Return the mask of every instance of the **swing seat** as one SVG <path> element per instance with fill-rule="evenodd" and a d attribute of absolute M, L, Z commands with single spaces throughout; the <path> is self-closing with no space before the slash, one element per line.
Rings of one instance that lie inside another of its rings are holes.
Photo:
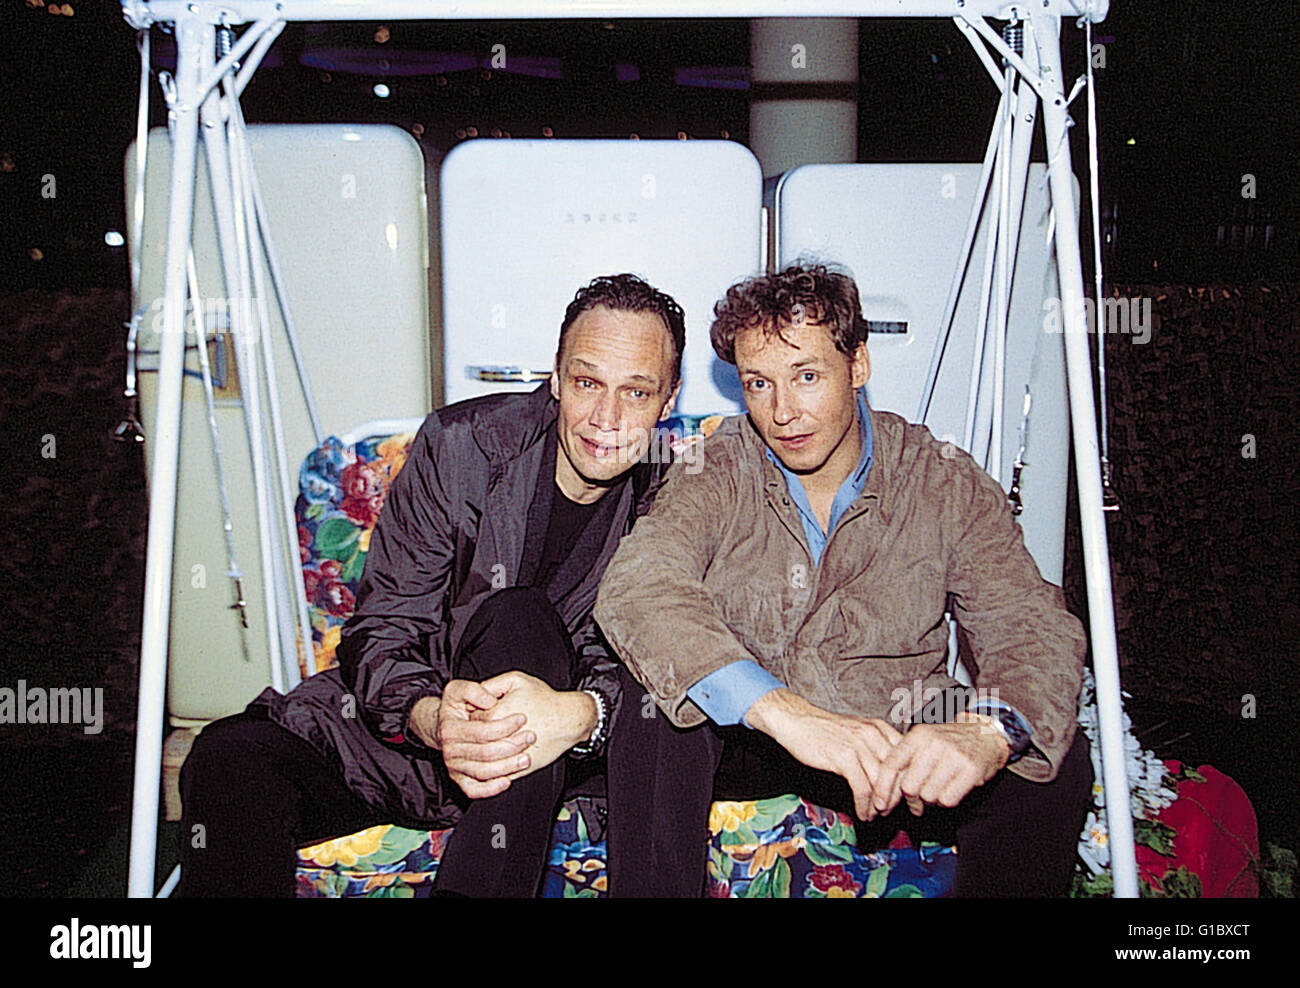
<path fill-rule="evenodd" d="M 707 895 L 713 897 L 940 897 L 952 889 L 957 849 L 930 843 L 914 849 L 901 832 L 890 847 L 867 852 L 857 847 L 852 817 L 790 795 L 766 799 L 715 803 L 710 812 Z M 312 668 L 301 668 L 304 677 L 337 664 L 335 654 L 343 625 L 352 613 L 371 533 L 387 490 L 401 469 L 420 421 L 371 422 L 342 438 L 330 437 L 303 462 L 296 510 L 301 561 L 312 626 Z M 298 850 L 297 893 L 299 897 L 428 897 L 451 830 L 412 830 L 394 825 L 382 825 Z M 580 797 L 561 805 L 552 834 L 551 853 L 541 889 L 544 897 L 605 897 L 607 881 L 603 822 L 593 801 Z M 722 416 L 675 416 L 662 424 L 676 445 L 712 431 Z"/>

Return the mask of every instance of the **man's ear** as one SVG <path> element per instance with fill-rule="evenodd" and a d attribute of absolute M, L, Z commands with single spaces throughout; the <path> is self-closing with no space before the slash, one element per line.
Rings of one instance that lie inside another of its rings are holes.
<path fill-rule="evenodd" d="M 851 373 L 852 379 L 852 385 L 855 390 L 866 384 L 871 374 L 871 364 L 867 344 L 864 342 L 859 345 L 852 359 Z"/>
<path fill-rule="evenodd" d="M 670 415 L 680 391 L 681 383 L 680 378 L 662 407 L 659 417 L 659 421 L 661 421 Z"/>
<path fill-rule="evenodd" d="M 553 364 L 552 372 L 550 378 L 550 388 L 552 396 L 558 401 L 560 397 L 559 388 L 559 361 L 558 354 Z"/>

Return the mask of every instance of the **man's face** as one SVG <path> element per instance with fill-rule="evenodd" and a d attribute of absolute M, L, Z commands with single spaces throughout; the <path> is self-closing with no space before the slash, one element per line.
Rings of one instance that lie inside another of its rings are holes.
<path fill-rule="evenodd" d="M 739 332 L 735 342 L 736 362 L 750 417 L 766 443 L 788 469 L 803 476 L 804 487 L 835 491 L 858 463 L 861 448 L 856 423 L 856 392 L 870 377 L 870 364 L 865 344 L 861 345 L 852 359 L 836 349 L 829 330 L 815 323 L 782 324 L 782 336 L 770 335 L 760 327 Z"/>
<path fill-rule="evenodd" d="M 551 380 L 552 394 L 559 400 L 556 481 L 571 500 L 591 502 L 602 494 L 604 487 L 635 465 L 648 450 L 656 423 L 670 412 L 679 388 L 673 385 L 673 342 L 663 321 L 656 313 L 615 311 L 599 305 L 579 316 L 568 328 L 564 349 Z"/>

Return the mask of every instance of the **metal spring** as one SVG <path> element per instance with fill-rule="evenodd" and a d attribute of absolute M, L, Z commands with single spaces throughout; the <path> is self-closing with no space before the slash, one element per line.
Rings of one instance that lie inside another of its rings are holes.
<path fill-rule="evenodd" d="M 1024 33 L 1023 22 L 1016 21 L 1007 23 L 1002 30 L 1002 37 L 1007 46 L 1017 55 L 1023 55 L 1023 37 Z"/>

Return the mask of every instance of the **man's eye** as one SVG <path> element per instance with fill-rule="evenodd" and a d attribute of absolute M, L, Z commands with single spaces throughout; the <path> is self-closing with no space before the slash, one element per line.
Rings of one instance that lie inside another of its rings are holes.
<path fill-rule="evenodd" d="M 806 383 L 814 383 L 817 379 L 818 376 L 816 372 L 810 371 L 806 371 L 801 373 L 801 379 Z"/>
<path fill-rule="evenodd" d="M 754 391 L 761 390 L 766 383 L 760 379 L 752 379 L 747 381 L 745 386 L 749 390 Z"/>
<path fill-rule="evenodd" d="M 575 383 L 579 389 L 589 389 L 595 386 L 593 381 L 586 379 L 577 379 Z"/>
<path fill-rule="evenodd" d="M 639 390 L 634 390 L 629 394 L 635 400 L 643 400 L 649 396 L 647 392 Z"/>

